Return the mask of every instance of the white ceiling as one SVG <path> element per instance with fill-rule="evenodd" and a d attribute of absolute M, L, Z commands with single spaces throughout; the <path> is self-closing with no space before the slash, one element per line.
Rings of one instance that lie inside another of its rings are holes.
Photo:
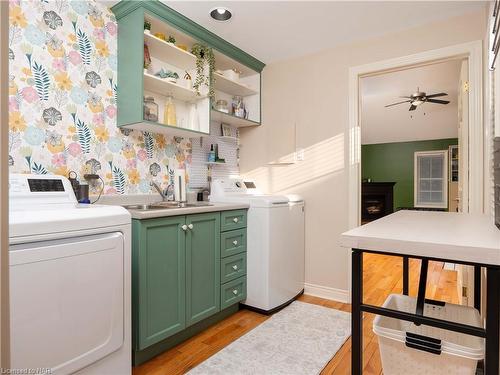
<path fill-rule="evenodd" d="M 421 67 L 378 75 L 361 79 L 361 130 L 362 144 L 368 144 L 452 138 L 458 137 L 458 108 L 457 103 L 461 61 L 456 60 Z M 408 96 L 417 91 L 417 86 L 429 95 L 433 93 L 447 92 L 448 96 L 437 98 L 451 101 L 446 105 L 424 103 L 414 111 L 409 111 L 409 103 L 385 108 L 385 105 L 405 100 L 399 96 Z"/>
<path fill-rule="evenodd" d="M 184 15 L 266 63 L 302 56 L 339 45 L 403 30 L 473 11 L 477 11 L 484 7 L 487 2 L 477 1 L 353 1 L 349 2 L 343 1 L 169 1 L 161 0 L 166 4 Z M 223 23 L 212 20 L 209 16 L 209 11 L 216 6 L 226 6 L 233 12 L 233 18 L 228 22 Z"/>

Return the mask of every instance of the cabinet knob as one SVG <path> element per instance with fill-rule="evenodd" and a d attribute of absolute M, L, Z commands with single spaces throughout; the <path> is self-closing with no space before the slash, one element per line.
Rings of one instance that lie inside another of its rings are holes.
<path fill-rule="evenodd" d="M 237 265 L 233 265 L 232 267 L 235 271 L 236 269 L 237 271 L 238 267 Z"/>
<path fill-rule="evenodd" d="M 188 227 L 187 228 L 187 224 L 186 226 L 185 224 L 181 226 L 181 229 L 184 231 L 186 231 Z"/>
<path fill-rule="evenodd" d="M 238 294 L 238 290 L 236 289 L 235 289 L 232 291 L 234 295 L 237 295 Z"/>
<path fill-rule="evenodd" d="M 235 240 L 232 242 L 234 246 L 238 245 L 238 241 L 236 240 Z"/>
<path fill-rule="evenodd" d="M 188 227 L 191 231 L 194 227 L 194 225 L 193 224 L 189 224 Z"/>
<path fill-rule="evenodd" d="M 236 223 L 238 223 L 239 220 L 236 216 L 234 219 L 233 217 L 233 222 Z"/>

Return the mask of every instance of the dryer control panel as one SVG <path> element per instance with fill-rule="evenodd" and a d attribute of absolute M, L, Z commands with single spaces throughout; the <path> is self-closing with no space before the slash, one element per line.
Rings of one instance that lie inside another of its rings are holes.
<path fill-rule="evenodd" d="M 11 210 L 21 209 L 35 205 L 35 206 L 61 204 L 73 204 L 77 203 L 71 184 L 66 177 L 57 175 L 12 174 L 9 175 L 9 198 Z"/>

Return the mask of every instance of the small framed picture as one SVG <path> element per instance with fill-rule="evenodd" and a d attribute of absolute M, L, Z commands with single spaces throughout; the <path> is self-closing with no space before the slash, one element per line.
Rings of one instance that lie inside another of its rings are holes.
<path fill-rule="evenodd" d="M 229 125 L 225 124 L 221 124 L 221 130 L 222 136 L 227 137 L 232 137 L 234 136 L 232 131 L 232 127 Z"/>

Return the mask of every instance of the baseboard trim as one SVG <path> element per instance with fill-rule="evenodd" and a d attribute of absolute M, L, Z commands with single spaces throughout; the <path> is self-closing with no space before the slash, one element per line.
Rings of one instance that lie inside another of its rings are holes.
<path fill-rule="evenodd" d="M 323 286 L 309 283 L 305 283 L 304 294 L 336 301 L 344 303 L 350 303 L 349 293 L 348 290 L 345 290 L 328 287 Z"/>

